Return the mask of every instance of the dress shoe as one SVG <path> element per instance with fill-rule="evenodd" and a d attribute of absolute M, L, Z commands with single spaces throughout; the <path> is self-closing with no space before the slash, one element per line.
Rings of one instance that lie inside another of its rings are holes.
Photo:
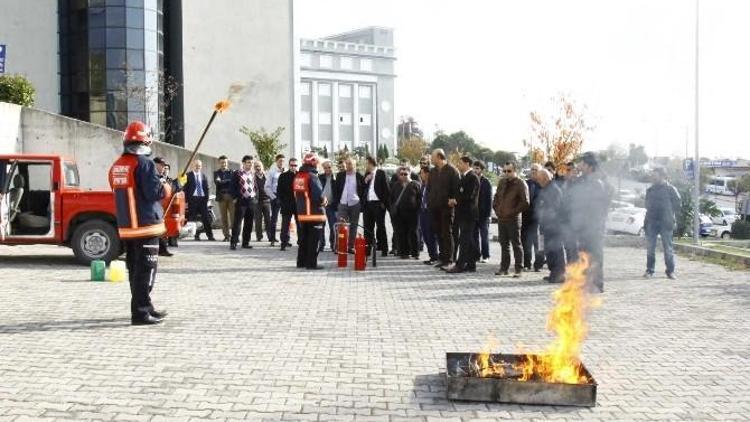
<path fill-rule="evenodd" d="M 487 263 L 487 259 L 485 258 L 481 258 L 479 261 L 479 263 L 483 264 Z"/>
<path fill-rule="evenodd" d="M 434 265 L 435 267 L 439 268 L 446 267 L 450 265 L 450 262 L 444 262 L 438 261 L 438 263 Z"/>
<path fill-rule="evenodd" d="M 245 249 L 251 249 L 254 247 L 250 245 L 242 245 L 242 248 Z"/>
<path fill-rule="evenodd" d="M 275 247 L 275 243 L 277 242 L 273 241 L 270 241 L 270 247 Z"/>
<path fill-rule="evenodd" d="M 324 267 L 319 265 L 318 266 L 312 267 L 306 267 L 307 270 L 320 270 L 324 269 Z"/>
<path fill-rule="evenodd" d="M 209 240 L 207 241 L 215 241 L 217 240 L 213 237 L 211 237 L 207 239 Z"/>
<path fill-rule="evenodd" d="M 223 242 L 228 242 L 230 241 L 230 237 L 226 237 L 226 235 L 223 240 Z"/>
<path fill-rule="evenodd" d="M 355 254 L 355 250 L 353 248 L 349 248 L 347 251 L 348 254 Z"/>
<path fill-rule="evenodd" d="M 286 249 L 286 245 L 282 245 L 280 248 L 280 251 L 285 251 Z"/>
<path fill-rule="evenodd" d="M 521 276 L 521 271 L 517 270 L 516 270 L 513 275 L 512 277 L 515 278 L 520 278 Z"/>
<path fill-rule="evenodd" d="M 145 317 L 135 319 L 131 319 L 131 325 L 137 326 L 144 325 L 152 325 L 161 323 L 163 320 L 159 318 L 155 317 L 151 315 L 148 315 Z"/>
<path fill-rule="evenodd" d="M 465 270 L 461 268 L 455 265 L 451 267 L 446 269 L 444 267 L 445 272 L 451 274 L 457 274 L 465 272 L 463 271 Z"/>
<path fill-rule="evenodd" d="M 157 255 L 161 256 L 170 257 L 174 255 L 174 254 L 168 251 L 162 251 Z"/>
<path fill-rule="evenodd" d="M 496 277 L 497 276 L 506 276 L 508 275 L 508 271 L 506 270 L 499 270 L 495 272 Z"/>
<path fill-rule="evenodd" d="M 419 260 L 419 256 L 418 255 L 414 256 L 414 255 L 410 257 L 415 260 Z"/>
<path fill-rule="evenodd" d="M 194 238 L 195 241 L 201 241 L 201 240 L 200 236 L 196 235 Z"/>
<path fill-rule="evenodd" d="M 168 314 L 169 313 L 165 310 L 159 311 L 154 310 L 150 312 L 150 315 L 158 319 L 164 319 Z"/>
<path fill-rule="evenodd" d="M 438 260 L 429 259 L 424 261 L 423 260 L 423 264 L 428 265 L 434 265 L 437 261 Z"/>
<path fill-rule="evenodd" d="M 383 251 L 382 253 L 382 257 L 386 257 L 390 254 L 386 251 Z"/>
<path fill-rule="evenodd" d="M 400 254 L 399 259 L 409 259 L 409 256 L 407 255 L 401 255 Z"/>
<path fill-rule="evenodd" d="M 231 243 L 230 246 L 230 250 L 236 250 L 237 248 L 237 244 L 233 243 Z"/>
<path fill-rule="evenodd" d="M 464 270 L 465 272 L 474 273 L 476 272 L 476 267 L 466 267 Z"/>

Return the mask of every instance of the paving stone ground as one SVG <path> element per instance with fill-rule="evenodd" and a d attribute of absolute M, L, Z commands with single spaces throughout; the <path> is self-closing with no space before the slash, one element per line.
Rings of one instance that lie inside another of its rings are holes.
<path fill-rule="evenodd" d="M 196 420 L 429 421 L 559 420 L 750 420 L 750 272 L 732 272 L 714 265 L 678 258 L 679 281 L 641 279 L 645 258 L 643 250 L 620 248 L 606 249 L 606 287 L 601 308 L 592 314 L 590 337 L 584 347 L 584 361 L 598 381 L 598 405 L 592 409 L 453 402 L 446 400 L 443 378 L 446 351 L 478 351 L 492 335 L 500 342 L 499 351 L 514 352 L 518 342 L 533 350 L 542 347 L 550 338 L 544 328 L 554 287 L 540 281 L 541 274 L 526 274 L 521 280 L 494 277 L 498 255 L 470 276 L 450 276 L 417 262 L 388 258 L 363 273 L 335 269 L 331 253 L 323 253 L 325 272 L 305 272 L 294 269 L 294 252 L 283 252 L 263 246 L 231 253 L 225 243 L 184 241 L 171 259 L 162 259 L 154 297 L 156 305 L 170 310 L 167 322 L 157 327 L 130 327 L 128 284 L 88 283 L 89 269 L 74 265 L 69 249 L 50 247 L 0 247 L 0 421 L 63 419 L 174 421 Z"/>

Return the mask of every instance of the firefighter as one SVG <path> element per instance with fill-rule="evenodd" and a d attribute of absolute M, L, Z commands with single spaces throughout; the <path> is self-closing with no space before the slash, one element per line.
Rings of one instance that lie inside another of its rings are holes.
<path fill-rule="evenodd" d="M 300 244 L 298 250 L 297 267 L 313 270 L 318 270 L 324 268 L 317 265 L 318 248 L 326 218 L 324 207 L 328 204 L 322 193 L 322 187 L 317 172 L 319 158 L 315 153 L 311 152 L 304 155 L 303 164 L 293 181 L 293 189 L 295 200 L 298 220 L 300 224 L 299 235 Z"/>
<path fill-rule="evenodd" d="M 149 325 L 161 323 L 167 312 L 157 312 L 151 302 L 150 293 L 156 277 L 158 257 L 159 239 L 167 230 L 163 219 L 162 199 L 171 195 L 171 187 L 159 177 L 155 164 L 148 156 L 151 152 L 150 128 L 142 122 L 134 121 L 127 126 L 124 138 L 124 151 L 120 158 L 111 166 L 109 173 L 109 182 L 115 194 L 117 221 L 119 235 L 126 247 L 127 263 L 131 293 L 131 325 Z"/>

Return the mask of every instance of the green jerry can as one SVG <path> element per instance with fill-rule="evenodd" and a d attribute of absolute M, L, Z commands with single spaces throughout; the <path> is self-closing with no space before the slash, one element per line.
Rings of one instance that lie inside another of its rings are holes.
<path fill-rule="evenodd" d="M 106 263 L 101 260 L 95 260 L 91 262 L 91 281 L 105 281 L 105 277 Z"/>

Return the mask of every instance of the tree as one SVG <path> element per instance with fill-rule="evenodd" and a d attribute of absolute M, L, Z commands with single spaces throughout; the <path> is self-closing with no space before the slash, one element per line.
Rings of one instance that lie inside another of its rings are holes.
<path fill-rule="evenodd" d="M 35 100 L 35 89 L 29 80 L 24 75 L 0 75 L 0 102 L 5 102 L 19 105 L 25 107 L 33 107 Z"/>
<path fill-rule="evenodd" d="M 402 116 L 399 123 L 397 127 L 397 138 L 399 142 L 404 140 L 408 140 L 414 137 L 423 138 L 423 132 L 420 128 L 414 117 L 410 116 L 404 117 Z"/>
<path fill-rule="evenodd" d="M 503 165 L 507 162 L 513 162 L 516 158 L 514 154 L 509 152 L 499 150 L 494 152 L 493 156 L 491 161 L 498 165 Z"/>
<path fill-rule="evenodd" d="M 250 130 L 247 126 L 243 126 L 239 131 L 248 137 L 254 148 L 259 160 L 263 163 L 266 168 L 270 168 L 274 161 L 275 156 L 281 152 L 288 145 L 280 143 L 280 137 L 284 130 L 284 127 L 277 127 L 274 131 L 269 133 L 262 127 L 258 130 Z"/>
<path fill-rule="evenodd" d="M 454 151 L 461 151 L 465 153 L 472 154 L 480 147 L 473 138 L 463 131 L 456 132 L 449 135 L 442 131 L 438 131 L 432 143 L 431 147 L 432 149 L 441 148 L 448 154 Z"/>
<path fill-rule="evenodd" d="M 383 144 L 381 144 L 378 148 L 378 150 L 376 156 L 376 160 L 381 164 L 385 162 L 390 156 L 390 154 L 387 145 Z"/>
<path fill-rule="evenodd" d="M 739 205 L 739 198 L 742 194 L 750 192 L 750 174 L 746 174 L 739 178 L 729 181 L 729 187 L 734 194 L 735 198 L 735 209 L 737 209 Z"/>
<path fill-rule="evenodd" d="M 540 149 L 544 154 L 543 160 L 549 160 L 553 162 L 556 168 L 561 168 L 565 163 L 574 159 L 581 151 L 586 135 L 594 128 L 586 124 L 585 118 L 586 106 L 580 106 L 565 95 L 560 95 L 551 99 L 554 112 L 549 117 L 535 111 L 530 112 L 531 127 L 534 135 L 532 139 L 525 142 L 525 146 L 529 148 L 531 159 L 539 159 L 535 149 Z"/>
<path fill-rule="evenodd" d="M 631 167 L 636 167 L 648 163 L 648 156 L 645 152 L 645 148 L 642 144 L 637 146 L 632 143 L 629 145 L 628 160 Z"/>
<path fill-rule="evenodd" d="M 412 165 L 416 165 L 427 150 L 428 146 L 424 140 L 418 137 L 414 136 L 409 139 L 401 141 L 398 153 L 398 159 L 408 160 Z"/>

